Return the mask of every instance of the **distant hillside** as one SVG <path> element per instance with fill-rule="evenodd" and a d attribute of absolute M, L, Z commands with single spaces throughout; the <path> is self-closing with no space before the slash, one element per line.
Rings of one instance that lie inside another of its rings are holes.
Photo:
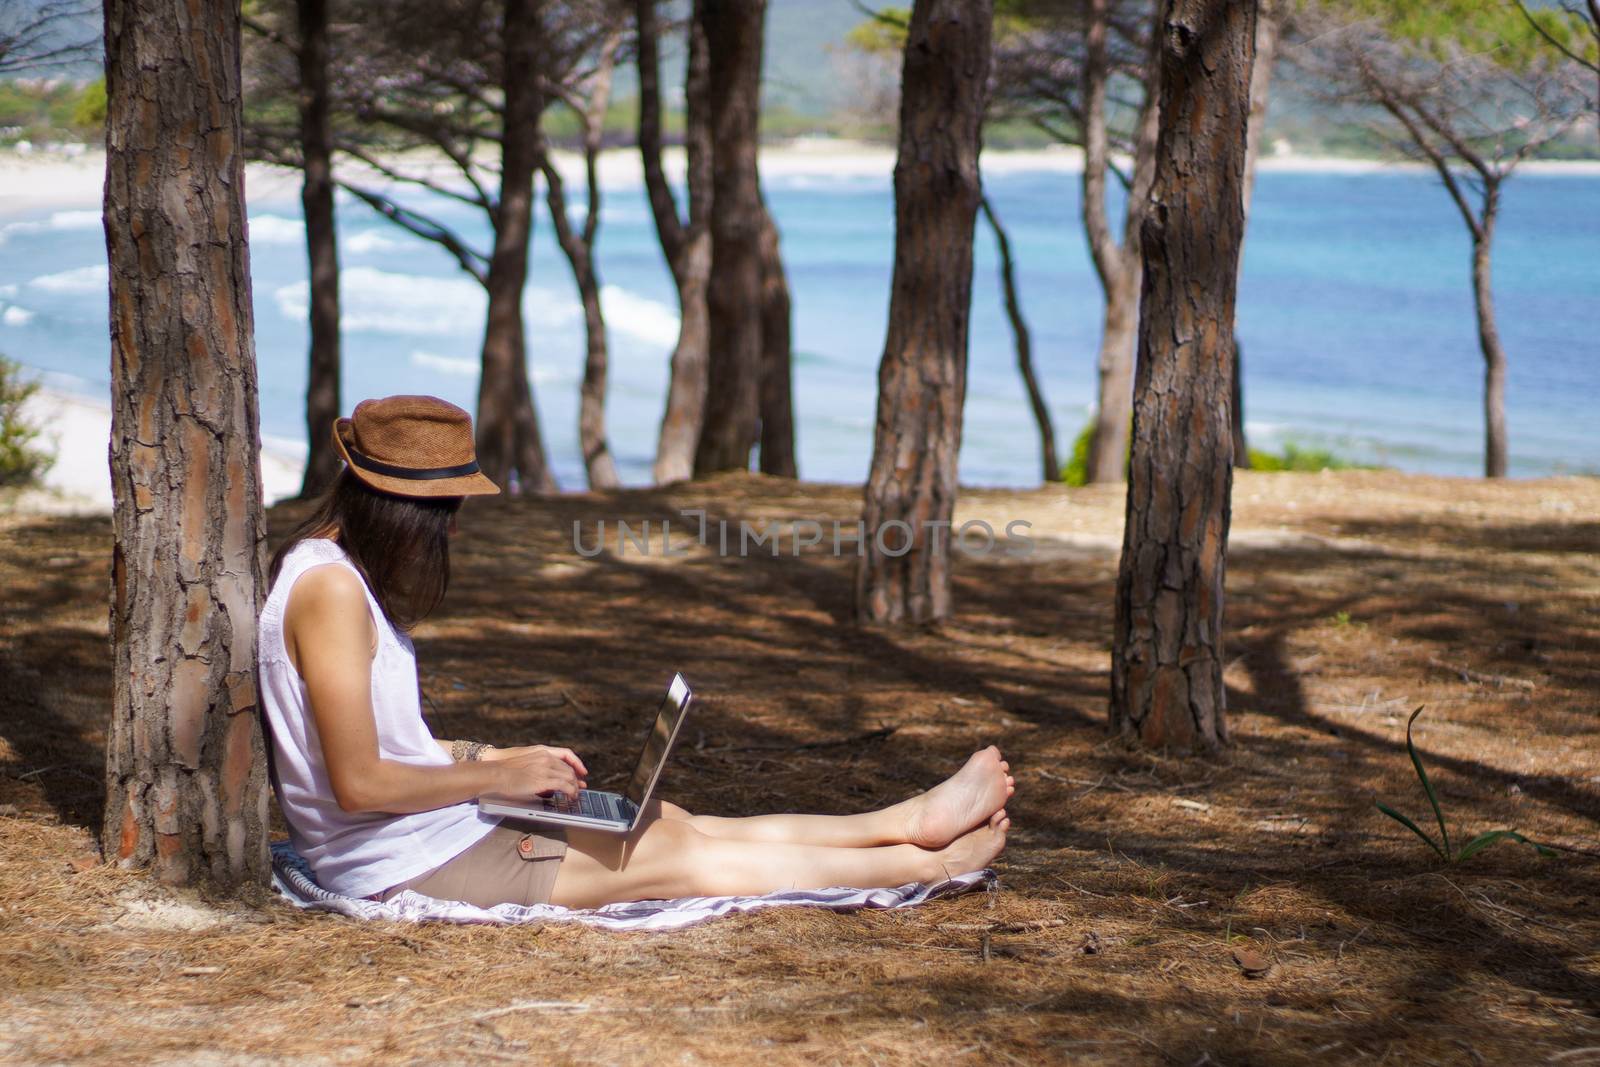
<path fill-rule="evenodd" d="M 764 88 L 766 102 L 805 115 L 825 116 L 840 108 L 842 87 L 830 50 L 843 48 L 846 34 L 865 18 L 848 0 L 770 0 L 764 62 Z M 868 6 L 883 6 L 875 0 Z"/>

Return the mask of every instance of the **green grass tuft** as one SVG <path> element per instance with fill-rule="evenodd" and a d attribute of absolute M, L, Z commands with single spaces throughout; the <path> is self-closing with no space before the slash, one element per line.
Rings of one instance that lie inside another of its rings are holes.
<path fill-rule="evenodd" d="M 1292 442 L 1285 442 L 1282 453 L 1274 453 L 1254 448 L 1248 448 L 1251 469 L 1269 472 L 1289 471 L 1300 472 L 1315 472 L 1325 470 L 1378 469 L 1369 465 L 1357 464 L 1341 459 L 1329 450 L 1302 447 Z"/>
<path fill-rule="evenodd" d="M 1382 469 L 1373 465 L 1360 464 L 1342 459 L 1328 450 L 1303 447 L 1293 442 L 1285 442 L 1281 454 L 1255 448 L 1248 449 L 1251 470 L 1270 472 L 1316 472 L 1325 470 Z M 1074 440 L 1071 452 L 1062 469 L 1062 480 L 1067 486 L 1080 487 L 1087 484 L 1087 463 L 1091 438 L 1093 433 L 1093 422 L 1087 422 Z"/>

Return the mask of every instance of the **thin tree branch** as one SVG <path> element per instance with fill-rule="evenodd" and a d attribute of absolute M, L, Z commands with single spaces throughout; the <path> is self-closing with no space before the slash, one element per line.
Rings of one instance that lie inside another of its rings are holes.
<path fill-rule="evenodd" d="M 1447 160 L 1429 140 L 1424 132 L 1411 117 L 1387 92 L 1377 90 L 1379 104 L 1403 125 L 1416 147 L 1425 154 L 1436 170 L 1466 223 L 1475 240 L 1481 240 L 1483 235 L 1482 226 L 1476 214 L 1466 199 Z"/>
<path fill-rule="evenodd" d="M 459 266 L 482 285 L 487 285 L 488 257 L 469 247 L 449 228 L 422 214 L 399 204 L 387 196 L 354 184 L 345 179 L 336 179 L 336 184 L 374 209 L 378 214 L 411 233 L 441 246 L 455 258 Z"/>
<path fill-rule="evenodd" d="M 1549 33 L 1529 11 L 1523 0 L 1514 0 L 1516 7 L 1533 30 L 1548 43 L 1559 51 L 1568 59 L 1595 73 L 1600 73 L 1600 65 L 1572 51 L 1562 42 Z M 1598 41 L 1600 38 L 1600 10 L 1600 0 L 1590 0 L 1591 7 L 1596 8 L 1595 18 L 1597 22 L 1597 27 L 1591 27 Z M 1564 7 L 1560 10 L 1570 13 L 1569 9 Z"/>
<path fill-rule="evenodd" d="M 438 195 L 475 207 L 491 210 L 494 202 L 469 170 L 457 163 L 467 180 L 474 190 L 470 195 L 422 176 L 403 172 L 382 161 L 379 157 L 351 145 L 339 145 L 338 150 L 394 181 L 415 185 Z"/>
<path fill-rule="evenodd" d="M 298 44 L 290 39 L 287 35 L 250 16 L 246 15 L 241 18 L 243 28 L 260 37 L 287 50 L 297 58 L 300 53 Z"/>

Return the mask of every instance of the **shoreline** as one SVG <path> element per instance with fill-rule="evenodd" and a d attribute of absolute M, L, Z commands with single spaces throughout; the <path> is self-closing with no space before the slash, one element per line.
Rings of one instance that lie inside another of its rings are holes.
<path fill-rule="evenodd" d="M 113 504 L 107 454 L 109 445 L 111 414 L 108 402 L 49 383 L 48 371 L 41 386 L 24 407 L 24 417 L 42 430 L 37 445 L 54 451 L 55 460 L 39 486 L 0 497 L 0 516 L 29 515 L 86 515 L 110 513 Z M 264 435 L 260 455 L 264 503 L 268 507 L 299 494 L 306 446 L 303 440 Z M 1473 476 L 1387 469 L 1381 473 L 1430 481 L 1440 479 L 1484 484 L 1487 480 Z M 1505 484 L 1560 483 L 1591 477 L 1579 474 L 1547 474 L 1505 479 Z M 1006 486 L 962 483 L 961 492 L 1017 492 L 1029 490 Z M 838 487 L 841 483 L 802 478 L 797 484 L 802 487 Z M 584 489 L 572 489 L 562 495 L 583 495 Z M 632 485 L 626 489 L 649 490 L 650 486 Z M 1031 489 L 1050 489 L 1046 483 Z"/>
<path fill-rule="evenodd" d="M 103 199 L 104 151 L 96 148 L 75 153 L 41 151 L 25 154 L 0 149 L 0 218 L 14 218 L 36 212 L 62 208 L 97 209 Z M 760 164 L 764 178 L 891 178 L 896 158 L 892 146 L 828 138 L 800 138 L 761 147 Z M 1432 167 L 1418 162 L 1295 154 L 1263 155 L 1257 164 L 1261 173 L 1328 173 L 1332 174 L 1431 173 Z M 1050 147 L 1034 149 L 985 149 L 980 162 L 990 176 L 1035 172 L 1073 174 L 1082 172 L 1083 152 L 1076 148 Z M 249 198 L 269 201 L 298 197 L 299 177 L 295 170 L 251 162 L 245 171 Z M 613 190 L 642 186 L 642 164 L 634 147 L 615 147 L 602 152 L 599 168 L 602 186 Z M 1580 177 L 1600 177 L 1599 160 L 1533 160 L 1520 165 L 1518 173 Z M 405 158 L 406 164 L 447 180 L 456 168 L 441 156 L 415 152 Z M 568 181 L 582 183 L 582 155 L 562 149 L 554 154 L 557 166 Z M 664 166 L 675 181 L 683 170 L 683 150 L 673 147 L 664 152 Z M 345 162 L 339 165 L 344 173 L 362 176 L 364 168 Z M 368 171 L 365 179 L 380 187 L 387 182 Z"/>
<path fill-rule="evenodd" d="M 20 491 L 0 505 L 0 514 L 109 514 L 113 503 L 108 456 L 111 425 L 110 402 L 42 385 L 23 407 L 24 418 L 41 431 L 34 445 L 54 453 L 54 462 L 44 475 L 40 486 Z M 305 443 L 272 437 L 263 438 L 260 456 L 263 496 L 268 506 L 299 493 L 305 453 Z"/>

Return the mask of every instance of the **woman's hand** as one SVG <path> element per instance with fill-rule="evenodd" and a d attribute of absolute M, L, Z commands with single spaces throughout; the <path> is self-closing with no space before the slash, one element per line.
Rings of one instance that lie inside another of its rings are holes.
<path fill-rule="evenodd" d="M 543 746 L 500 749 L 485 754 L 485 760 L 492 760 L 496 783 L 495 792 L 512 798 L 526 798 L 543 793 L 558 792 L 572 796 L 585 786 L 586 769 L 575 753 L 568 749 Z"/>
<path fill-rule="evenodd" d="M 538 752 L 546 753 L 560 759 L 573 769 L 580 778 L 586 778 L 587 772 L 585 765 L 572 749 L 557 747 L 536 745 L 523 747 L 491 748 L 485 751 L 480 758 L 485 761 L 501 761 L 519 755 Z"/>

